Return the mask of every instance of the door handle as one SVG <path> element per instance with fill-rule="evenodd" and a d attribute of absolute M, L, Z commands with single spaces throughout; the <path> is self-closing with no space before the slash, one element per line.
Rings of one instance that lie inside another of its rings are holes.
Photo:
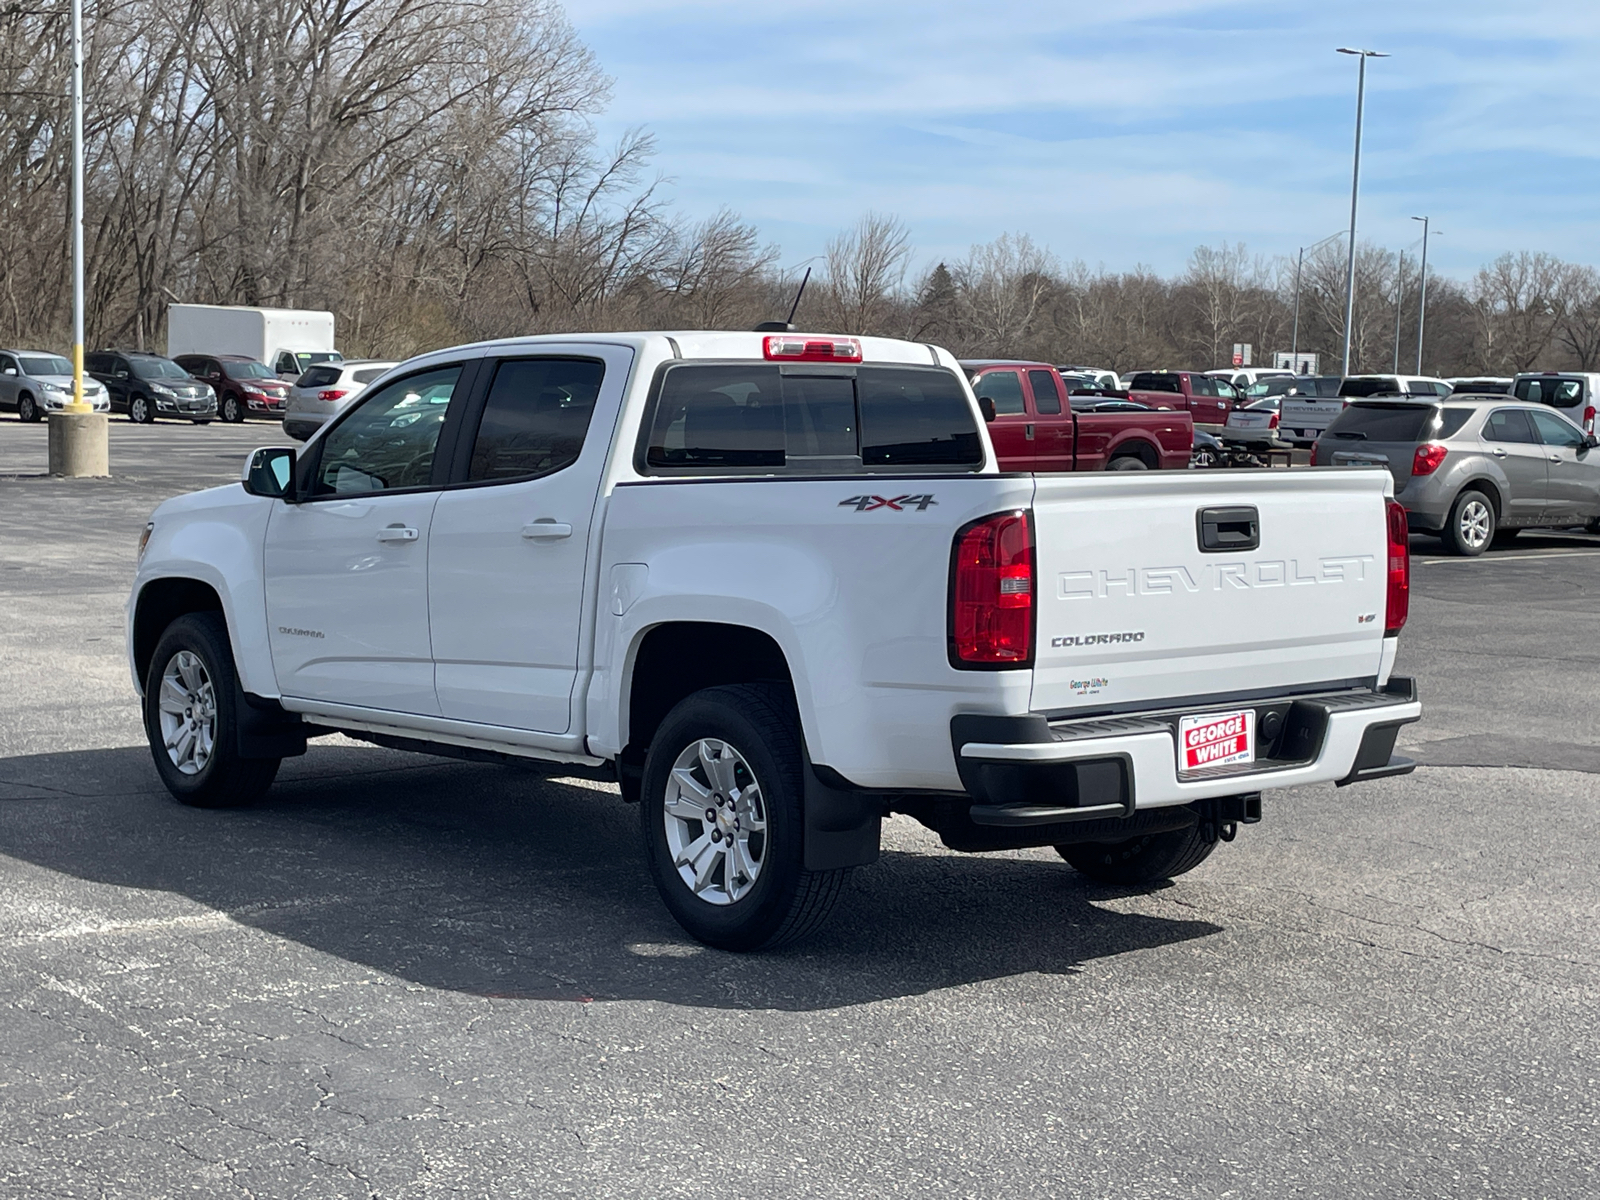
<path fill-rule="evenodd" d="M 1492 452 L 1495 457 L 1499 458 L 1503 458 L 1507 457 L 1508 452 L 1504 449 L 1499 448 L 1495 448 Z"/>
<path fill-rule="evenodd" d="M 1025 432 L 1025 440 L 1034 440 L 1035 432 L 1035 426 L 1032 424 L 1026 424 L 1024 428 Z"/>
<path fill-rule="evenodd" d="M 570 537 L 573 531 L 571 524 L 557 522 L 549 518 L 543 518 L 524 525 L 521 530 L 521 537 L 530 540 L 556 540 Z"/>
<path fill-rule="evenodd" d="M 377 540 L 381 542 L 412 542 L 419 539 L 419 531 L 415 528 L 397 524 L 393 524 L 377 531 Z"/>
<path fill-rule="evenodd" d="M 1563 461 L 1561 455 L 1549 455 L 1549 461 L 1553 463 L 1559 463 Z"/>

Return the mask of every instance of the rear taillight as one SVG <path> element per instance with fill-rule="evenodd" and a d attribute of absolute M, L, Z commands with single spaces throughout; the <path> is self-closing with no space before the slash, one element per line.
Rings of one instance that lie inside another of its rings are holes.
<path fill-rule="evenodd" d="M 317 395 L 318 399 L 329 402 L 337 401 L 349 393 L 345 390 L 327 389 L 320 391 Z"/>
<path fill-rule="evenodd" d="M 1318 442 L 1313 442 L 1309 455 L 1309 465 L 1314 466 L 1318 465 Z"/>
<path fill-rule="evenodd" d="M 1280 415 L 1275 411 L 1270 418 L 1268 429 L 1275 429 L 1279 427 Z"/>
<path fill-rule="evenodd" d="M 846 337 L 823 337 L 794 334 L 767 336 L 764 341 L 764 357 L 769 360 L 785 361 L 862 362 L 861 344 L 857 339 Z"/>
<path fill-rule="evenodd" d="M 951 601 L 951 662 L 958 667 L 1019 667 L 1031 665 L 1034 615 L 1033 547 L 1028 513 L 1017 511 L 986 518 L 963 527 L 956 535 L 952 568 Z"/>
<path fill-rule="evenodd" d="M 1407 514 L 1403 505 L 1392 500 L 1387 502 L 1388 547 L 1387 562 L 1387 587 L 1385 637 L 1397 634 L 1406 623 L 1409 607 L 1409 535 Z"/>
<path fill-rule="evenodd" d="M 1424 476 L 1432 474 L 1442 463 L 1448 452 L 1444 446 L 1436 444 L 1424 444 L 1417 447 L 1414 454 L 1411 472 L 1412 476 Z"/>
<path fill-rule="evenodd" d="M 1584 410 L 1582 426 L 1585 433 L 1595 433 L 1595 426 L 1596 408 L 1592 405 L 1588 405 Z"/>

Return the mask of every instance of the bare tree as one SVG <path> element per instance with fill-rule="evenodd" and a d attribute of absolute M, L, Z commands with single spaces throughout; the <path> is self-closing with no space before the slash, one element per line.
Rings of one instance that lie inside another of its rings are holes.
<path fill-rule="evenodd" d="M 1490 373 L 1512 373 L 1528 370 L 1547 353 L 1563 315 L 1562 300 L 1563 264 L 1548 254 L 1523 252 L 1515 254 L 1506 253 L 1478 272 L 1473 282 L 1472 296 L 1479 324 L 1479 368 Z"/>
<path fill-rule="evenodd" d="M 1028 337 L 1032 334 L 1043 303 L 1051 287 L 1055 263 L 1052 254 L 1035 244 L 1026 234 L 1004 234 L 990 243 L 974 246 L 966 259 L 953 272 L 964 333 L 958 344 L 964 349 L 988 348 L 988 352 L 1004 355 L 1020 354 Z"/>
<path fill-rule="evenodd" d="M 1600 367 L 1600 272 L 1589 266 L 1572 266 L 1564 272 L 1559 288 L 1557 304 L 1560 313 L 1556 329 L 1557 339 L 1571 354 L 1575 368 L 1582 371 L 1593 371 Z"/>
<path fill-rule="evenodd" d="M 910 259 L 909 231 L 897 218 L 868 213 L 850 230 L 835 236 L 825 250 L 825 277 L 822 295 L 824 315 L 830 327 L 839 333 L 891 333 L 897 297 Z"/>

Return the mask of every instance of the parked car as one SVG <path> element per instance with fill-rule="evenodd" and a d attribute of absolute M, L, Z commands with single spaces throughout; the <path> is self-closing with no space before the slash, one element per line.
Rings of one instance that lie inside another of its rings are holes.
<path fill-rule="evenodd" d="M 1277 435 L 1280 423 L 1280 406 L 1284 397 L 1280 395 L 1262 398 L 1230 411 L 1221 437 L 1224 442 L 1236 444 L 1259 450 L 1288 449 L 1287 445 Z"/>
<path fill-rule="evenodd" d="M 1205 431 L 1197 429 L 1194 432 L 1194 441 L 1189 466 L 1195 469 L 1210 469 L 1221 468 L 1229 465 L 1230 456 L 1220 439 Z"/>
<path fill-rule="evenodd" d="M 1516 402 L 1507 396 L 1459 396 L 1443 401 L 1400 398 L 1352 401 L 1313 447 L 1312 465 L 1386 467 L 1394 477 L 1396 499 L 1405 506 L 1412 530 L 1437 534 L 1449 550 L 1462 555 L 1480 555 L 1497 535 L 1510 538 L 1523 528 L 1584 526 L 1600 532 L 1600 443 L 1562 415 L 1541 405 Z"/>
<path fill-rule="evenodd" d="M 1291 393 L 1287 394 L 1280 409 L 1279 437 L 1293 445 L 1309 445 L 1316 440 L 1345 406 L 1339 397 L 1343 376 L 1297 376 L 1294 381 Z"/>
<path fill-rule="evenodd" d="M 1103 885 L 1147 885 L 1193 869 L 1261 813 L 1274 789 L 1402 776 L 1415 764 L 1392 753 L 1398 729 L 1422 715 L 1413 680 L 1391 675 L 1410 595 L 1405 519 L 1382 472 L 1002 474 L 973 394 L 949 352 L 907 341 L 823 335 L 677 331 L 523 338 L 429 353 L 372 385 L 304 447 L 267 447 L 247 457 L 240 483 L 171 499 L 151 516 L 128 602 L 128 650 L 155 770 L 178 801 L 214 808 L 248 803 L 268 790 L 282 760 L 328 729 L 403 750 L 549 763 L 554 770 L 616 781 L 638 815 L 642 861 L 669 912 L 693 937 L 732 951 L 773 945 L 816 929 L 840 893 L 846 871 L 877 859 L 883 816 L 904 812 L 962 852 L 1053 846 L 1074 869 Z M 1038 905 L 1059 904 L 1059 890 L 1040 883 Z M 192 828 L 228 838 L 220 818 Z"/>
<path fill-rule="evenodd" d="M 1225 380 L 1241 393 L 1264 379 L 1279 377 L 1293 378 L 1295 372 L 1282 368 L 1243 367 L 1218 369 L 1205 372 L 1210 377 Z"/>
<path fill-rule="evenodd" d="M 218 355 L 188 354 L 176 356 L 173 360 L 193 377 L 210 385 L 218 397 L 218 416 L 226 423 L 241 423 L 250 415 L 282 419 L 289 385 L 281 380 L 263 363 L 243 355 Z"/>
<path fill-rule="evenodd" d="M 1600 392 L 1600 374 L 1568 372 L 1556 373 L 1547 372 L 1538 374 L 1526 373 L 1515 377 L 1511 391 L 1518 399 L 1543 404 L 1555 409 L 1588 433 L 1595 433 L 1596 397 Z"/>
<path fill-rule="evenodd" d="M 1063 377 L 1072 376 L 1084 378 L 1089 387 L 1105 391 L 1121 391 L 1120 379 L 1115 372 L 1097 368 L 1078 366 L 1058 366 L 1057 369 Z"/>
<path fill-rule="evenodd" d="M 308 368 L 288 390 L 283 417 L 283 430 L 289 436 L 303 442 L 346 407 L 369 384 L 397 365 L 393 361 L 370 360 L 347 360 L 336 362 L 322 362 Z"/>
<path fill-rule="evenodd" d="M 1451 385 L 1452 394 L 1507 394 L 1511 392 L 1514 380 L 1509 377 L 1457 377 L 1445 380 Z"/>
<path fill-rule="evenodd" d="M 216 394 L 209 385 L 193 378 L 178 364 L 162 356 L 139 352 L 101 351 L 85 355 L 86 369 L 109 390 L 110 411 L 124 413 L 135 423 L 152 423 L 159 416 L 190 420 L 196 424 L 207 424 L 217 416 Z"/>
<path fill-rule="evenodd" d="M 1428 397 L 1449 396 L 1453 390 L 1452 385 L 1444 379 L 1432 377 L 1374 374 L 1348 376 L 1342 380 L 1338 392 L 1339 397 L 1348 399 L 1387 396 Z"/>
<path fill-rule="evenodd" d="M 1238 393 L 1229 382 L 1200 373 L 1183 371 L 1161 371 L 1136 373 L 1129 382 L 1127 398 L 1149 404 L 1152 408 L 1188 411 L 1196 427 L 1218 434 L 1225 424 L 1227 414 L 1238 400 Z"/>
<path fill-rule="evenodd" d="M 1171 469 L 1186 466 L 1192 452 L 1193 430 L 1187 414 L 1173 411 L 1081 411 L 1067 394 L 1057 369 L 1045 363 L 1002 360 L 973 360 L 960 363 L 985 409 L 989 435 L 1004 471 L 1073 471 Z"/>
<path fill-rule="evenodd" d="M 73 370 L 71 361 L 59 355 L 41 351 L 0 350 L 0 407 L 17 412 L 21 422 L 39 421 L 44 414 L 71 402 L 73 395 Z M 97 412 L 109 412 L 109 394 L 104 386 L 87 375 L 84 380 L 84 400 Z"/>

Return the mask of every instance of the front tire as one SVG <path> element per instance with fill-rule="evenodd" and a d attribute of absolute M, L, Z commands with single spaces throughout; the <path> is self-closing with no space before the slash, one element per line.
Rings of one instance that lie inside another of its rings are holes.
<path fill-rule="evenodd" d="M 1452 506 L 1444 531 L 1441 537 L 1447 548 L 1457 555 L 1471 557 L 1483 554 L 1493 539 L 1497 522 L 1493 504 L 1483 493 L 1469 488 L 1459 495 Z"/>
<path fill-rule="evenodd" d="M 237 396 L 230 393 L 223 397 L 219 413 L 220 419 L 225 423 L 243 423 L 245 419 L 245 412 Z"/>
<path fill-rule="evenodd" d="M 1149 834 L 1115 843 L 1092 842 L 1056 846 L 1057 853 L 1078 872 L 1099 883 L 1126 886 L 1146 886 L 1182 875 L 1200 865 L 1215 849 L 1217 841 L 1204 842 L 1199 823 L 1183 829 Z"/>
<path fill-rule="evenodd" d="M 238 752 L 238 684 L 225 622 L 218 612 L 186 614 L 170 624 L 157 643 L 147 677 L 144 710 L 146 731 L 157 771 L 170 793 L 183 804 L 199 807 L 235 807 L 258 800 L 269 788 L 281 763 L 279 759 L 242 758 Z"/>
<path fill-rule="evenodd" d="M 154 409 L 150 401 L 144 396 L 134 396 L 129 402 L 129 418 L 132 422 L 142 424 L 152 424 L 155 419 Z"/>
<path fill-rule="evenodd" d="M 771 683 L 709 688 L 687 697 L 669 713 L 652 739 L 644 767 L 640 813 L 645 854 L 661 898 L 678 923 L 695 939 L 725 950 L 744 951 L 773 947 L 808 935 L 824 921 L 837 899 L 848 870 L 813 872 L 804 869 L 803 761 L 798 718 L 787 690 Z"/>
<path fill-rule="evenodd" d="M 26 423 L 35 423 L 41 419 L 41 413 L 36 403 L 31 395 L 23 394 L 18 400 L 18 413 L 19 421 Z"/>

